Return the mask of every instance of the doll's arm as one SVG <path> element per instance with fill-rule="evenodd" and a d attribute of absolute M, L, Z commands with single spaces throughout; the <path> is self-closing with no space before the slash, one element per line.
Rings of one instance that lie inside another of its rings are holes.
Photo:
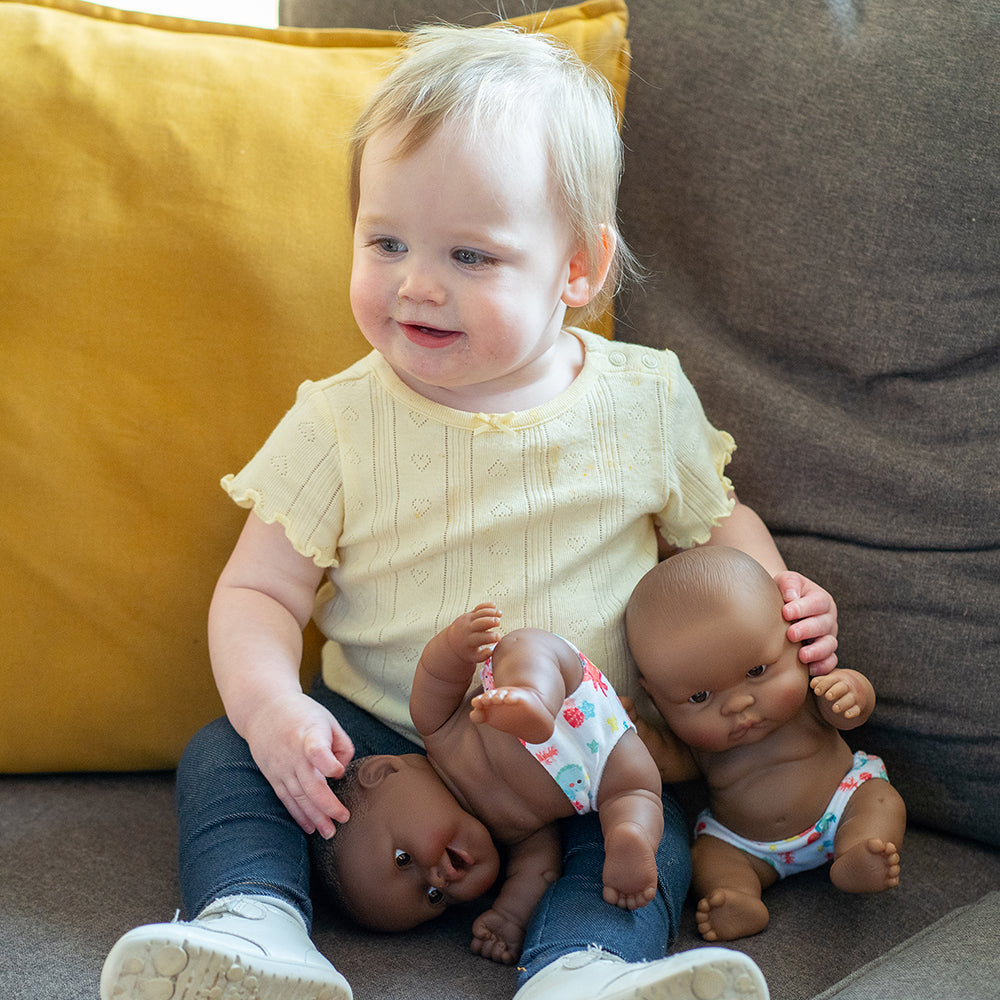
<path fill-rule="evenodd" d="M 827 674 L 812 678 L 811 687 L 817 698 L 818 707 L 823 718 L 837 729 L 848 730 L 861 725 L 871 716 L 875 703 L 875 694 L 871 682 L 862 674 L 853 670 L 838 668 Z"/>
<path fill-rule="evenodd" d="M 550 823 L 510 849 L 505 881 L 493 906 L 474 920 L 471 948 L 475 953 L 499 963 L 512 964 L 519 957 L 528 920 L 548 886 L 558 878 L 561 868 L 561 846 L 555 825 Z"/>
<path fill-rule="evenodd" d="M 411 690 L 410 714 L 417 731 L 424 736 L 430 735 L 446 723 L 463 702 L 477 664 L 487 659 L 499 638 L 500 611 L 491 603 L 482 603 L 468 613 L 460 616 L 427 643 L 416 668 Z"/>
<path fill-rule="evenodd" d="M 700 772 L 689 748 L 667 729 L 662 730 L 654 727 L 640 716 L 632 700 L 626 697 L 621 697 L 621 701 L 635 727 L 636 731 L 656 765 L 663 783 L 677 783 L 698 777 Z"/>

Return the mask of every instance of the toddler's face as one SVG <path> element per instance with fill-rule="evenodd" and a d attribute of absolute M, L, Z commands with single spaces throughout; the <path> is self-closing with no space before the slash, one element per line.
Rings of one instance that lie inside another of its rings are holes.
<path fill-rule="evenodd" d="M 702 619 L 696 617 L 647 643 L 638 656 L 642 683 L 673 733 L 691 747 L 705 751 L 722 751 L 759 742 L 800 711 L 809 692 L 808 668 L 798 660 L 798 646 L 788 641 L 777 588 L 768 587 Z"/>
<path fill-rule="evenodd" d="M 552 397 L 566 385 L 552 386 L 553 376 L 565 382 L 566 357 L 571 350 L 579 363 L 579 343 L 561 330 L 567 303 L 576 306 L 582 285 L 590 297 L 586 279 L 577 273 L 585 255 L 575 254 L 571 233 L 550 188 L 547 158 L 535 126 L 528 121 L 520 134 L 468 141 L 458 126 L 444 125 L 418 150 L 400 159 L 396 153 L 403 131 L 385 128 L 369 139 L 362 158 L 351 289 L 352 308 L 363 335 L 384 356 L 402 380 L 424 396 L 461 410 L 497 412 L 529 408 Z"/>
<path fill-rule="evenodd" d="M 335 835 L 343 841 L 337 846 L 343 893 L 352 911 L 370 928 L 389 931 L 405 930 L 441 915 L 449 905 L 476 899 L 492 886 L 499 872 L 499 856 L 489 832 L 481 822 L 461 808 L 424 756 L 414 755 L 373 758 L 372 770 L 365 778 L 364 806 Z"/>

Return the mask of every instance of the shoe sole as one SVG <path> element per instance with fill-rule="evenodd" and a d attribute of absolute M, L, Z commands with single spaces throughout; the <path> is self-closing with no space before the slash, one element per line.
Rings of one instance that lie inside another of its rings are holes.
<path fill-rule="evenodd" d="M 768 1000 L 769 992 L 763 976 L 754 963 L 740 953 L 719 949 L 695 949 L 680 954 L 691 959 L 691 964 L 686 968 L 677 968 L 661 981 L 638 986 L 620 993 L 609 991 L 607 1000 Z M 718 956 L 709 957 L 706 951 L 719 951 Z"/>
<path fill-rule="evenodd" d="M 182 938 L 175 939 L 165 935 L 130 941 L 123 941 L 111 952 L 102 975 L 101 988 L 102 1000 L 350 1000 L 351 993 L 338 986 L 269 967 L 266 959 L 254 960 L 221 949 L 204 947 Z"/>

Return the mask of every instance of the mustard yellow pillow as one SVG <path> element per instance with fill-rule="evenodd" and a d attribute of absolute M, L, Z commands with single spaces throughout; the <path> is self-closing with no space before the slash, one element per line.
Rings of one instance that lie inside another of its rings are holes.
<path fill-rule="evenodd" d="M 244 464 L 283 413 L 301 379 L 323 377 L 349 364 L 367 349 L 350 316 L 348 298 L 350 231 L 346 205 L 345 133 L 403 37 L 395 32 L 231 27 L 134 14 L 69 0 L 0 2 L 0 470 L 3 498 L 0 514 L 0 771 L 171 768 L 193 730 L 221 712 L 208 665 L 204 619 L 214 583 L 245 516 L 218 489 L 220 475 Z M 518 20 L 564 38 L 608 76 L 623 102 L 628 70 L 625 6 L 618 0 L 598 0 Z"/>

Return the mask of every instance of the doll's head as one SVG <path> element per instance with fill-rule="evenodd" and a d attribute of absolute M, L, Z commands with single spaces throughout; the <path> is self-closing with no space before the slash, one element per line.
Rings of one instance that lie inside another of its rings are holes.
<path fill-rule="evenodd" d="M 739 550 L 716 546 L 707 546 L 682 552 L 659 563 L 637 584 L 626 610 L 626 636 L 643 685 L 675 736 L 697 750 L 719 751 L 757 743 L 802 709 L 809 692 L 808 668 L 798 660 L 798 646 L 787 639 L 782 599 L 776 584 L 760 564 Z"/>
<path fill-rule="evenodd" d="M 546 194 L 588 258 L 587 274 L 594 276 L 592 299 L 569 310 L 568 321 L 580 324 L 604 311 L 623 274 L 637 270 L 618 232 L 616 218 L 617 194 L 623 160 L 614 95 L 605 78 L 585 65 L 571 49 L 547 34 L 528 34 L 511 27 L 466 28 L 438 25 L 414 30 L 398 64 L 376 93 L 356 124 L 351 141 L 351 211 L 356 222 L 361 194 L 361 162 L 370 139 L 378 133 L 394 132 L 398 139 L 396 155 L 402 159 L 416 152 L 446 125 L 458 133 L 469 146 L 484 144 L 499 158 L 523 136 L 542 143 L 550 189 Z"/>
<path fill-rule="evenodd" d="M 353 760 L 343 778 L 329 784 L 352 815 L 328 842 L 316 835 L 309 839 L 314 873 L 321 885 L 358 923 L 375 930 L 401 931 L 441 915 L 449 905 L 473 900 L 488 890 L 499 872 L 499 855 L 486 827 L 462 808 L 424 755 L 410 754 L 401 756 L 379 755 Z"/>

